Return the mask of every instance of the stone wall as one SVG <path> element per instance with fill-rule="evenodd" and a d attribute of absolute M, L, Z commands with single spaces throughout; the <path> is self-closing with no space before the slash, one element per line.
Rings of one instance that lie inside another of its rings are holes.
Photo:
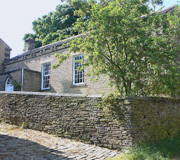
<path fill-rule="evenodd" d="M 4 92 L 0 92 L 0 118 L 6 122 L 18 125 L 20 125 L 24 122 L 26 127 L 29 128 L 47 132 L 60 136 L 70 138 L 97 145 L 110 148 L 119 149 L 129 146 L 136 142 L 159 140 L 169 137 L 175 137 L 178 133 L 180 129 L 180 121 L 179 117 L 180 113 L 180 99 L 162 98 L 142 98 L 120 99 L 114 99 L 111 107 L 107 107 L 106 105 L 102 106 L 102 101 L 101 97 L 93 96 L 90 97 L 81 95 L 55 94 L 50 93 L 10 92 L 12 93 Z"/>
<path fill-rule="evenodd" d="M 3 64 L 2 64 L 4 60 L 6 60 L 10 59 L 10 53 L 11 49 L 0 37 L 0 73 L 3 73 L 4 72 L 4 68 Z"/>
<path fill-rule="evenodd" d="M 22 79 L 22 75 L 21 77 L 22 73 L 22 70 L 17 70 L 19 71 L 11 72 L 9 75 L 13 77 L 13 79 L 17 81 L 19 83 L 21 83 Z"/>
<path fill-rule="evenodd" d="M 36 71 L 28 70 L 24 70 L 23 83 L 23 91 L 28 91 L 39 92 L 41 89 L 41 73 Z"/>
<path fill-rule="evenodd" d="M 166 98 L 159 97 L 154 98 L 150 97 L 152 98 L 139 98 L 130 100 L 132 112 L 133 113 L 131 119 L 133 123 L 133 130 L 132 132 L 134 141 L 155 140 L 159 140 L 163 139 L 167 137 L 175 137 L 178 133 L 180 130 L 180 99 Z"/>
<path fill-rule="evenodd" d="M 5 85 L 6 81 L 9 76 L 8 74 L 3 74 L 5 75 L 0 75 L 0 91 L 5 91 Z"/>
<path fill-rule="evenodd" d="M 28 91 L 30 90 L 34 92 L 39 92 L 41 89 L 41 74 L 40 72 L 24 69 L 23 80 L 23 91 Z M 22 69 L 18 69 L 16 70 L 12 70 L 14 71 L 7 72 L 0 74 L 0 91 L 5 91 L 5 85 L 7 78 L 11 76 L 11 77 L 19 83 L 22 84 Z"/>
<path fill-rule="evenodd" d="M 18 125 L 20 125 L 24 122 L 26 127 L 29 128 L 47 132 L 60 136 L 64 137 L 71 138 L 92 144 L 96 144 L 100 146 L 111 148 L 122 148 L 128 146 L 132 144 L 132 140 L 130 130 L 130 125 L 123 125 L 118 121 L 119 117 L 103 111 L 103 107 L 98 106 L 97 102 L 101 101 L 101 97 L 88 97 L 80 95 L 64 95 L 48 93 L 28 93 L 14 92 L 10 93 L 4 92 L 0 92 L 0 117 L 6 122 Z M 128 109 L 129 105 L 125 106 L 123 99 L 120 104 Z"/>

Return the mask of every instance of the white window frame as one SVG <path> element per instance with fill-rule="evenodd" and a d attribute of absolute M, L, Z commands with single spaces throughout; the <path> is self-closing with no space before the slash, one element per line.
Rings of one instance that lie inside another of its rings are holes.
<path fill-rule="evenodd" d="M 45 88 L 44 88 L 44 67 L 46 64 L 50 64 L 50 71 L 51 73 L 51 63 L 49 62 L 45 63 L 43 63 L 42 66 L 42 81 L 41 85 L 42 83 L 41 89 L 44 90 L 50 89 L 50 77 L 49 80 L 49 87 Z M 50 76 L 50 73 L 47 75 L 45 75 L 46 76 Z"/>
<path fill-rule="evenodd" d="M 73 85 L 80 85 L 84 84 L 84 71 L 79 71 L 82 72 L 82 82 L 78 83 L 76 83 L 76 74 L 78 77 L 79 79 L 79 73 L 78 76 L 76 73 L 77 69 L 75 68 L 75 64 L 78 63 L 74 61 L 76 61 L 76 57 L 81 57 L 82 58 L 83 57 L 84 59 L 84 55 L 82 53 L 81 55 L 77 55 L 73 57 Z M 80 65 L 80 62 L 79 63 Z"/>

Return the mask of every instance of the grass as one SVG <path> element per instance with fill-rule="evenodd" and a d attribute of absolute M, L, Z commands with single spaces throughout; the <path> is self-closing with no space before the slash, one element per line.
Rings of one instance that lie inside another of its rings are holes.
<path fill-rule="evenodd" d="M 176 159 L 180 159 L 180 136 L 179 134 L 178 138 L 172 138 L 174 139 L 167 138 L 164 140 L 152 142 L 148 142 L 140 144 L 137 144 L 130 148 L 128 152 L 122 154 L 122 155 L 110 160 L 169 160 Z M 176 157 L 177 157 L 179 158 L 175 158 Z"/>

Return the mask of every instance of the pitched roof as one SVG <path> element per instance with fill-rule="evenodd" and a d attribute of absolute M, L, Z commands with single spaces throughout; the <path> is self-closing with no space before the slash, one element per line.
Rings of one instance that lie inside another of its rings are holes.
<path fill-rule="evenodd" d="M 3 62 L 5 66 L 6 65 L 14 63 L 25 60 L 31 58 L 39 56 L 50 53 L 51 52 L 63 49 L 68 48 L 68 46 L 62 46 L 67 43 L 68 43 L 68 42 L 73 40 L 73 39 L 82 37 L 84 35 L 78 35 L 71 37 L 54 43 L 53 43 L 37 48 L 31 50 L 14 57 L 10 59 Z M 50 52 L 48 51 L 51 50 Z M 47 49 L 47 53 L 46 51 Z"/>
<path fill-rule="evenodd" d="M 69 38 L 56 42 L 50 44 L 37 48 L 31 50 L 21 54 L 18 56 L 16 56 L 16 58 L 19 57 L 26 55 L 28 55 L 30 53 L 36 52 L 48 49 L 55 46 L 61 46 L 66 43 L 76 38 L 78 38 L 82 36 L 83 35 L 75 35 L 77 36 L 73 36 Z M 165 14 L 173 12 L 175 8 L 177 5 L 176 3 L 175 5 L 168 7 L 159 11 L 158 10 L 159 14 Z"/>
<path fill-rule="evenodd" d="M 21 57 L 23 57 L 26 56 L 24 57 L 28 56 L 35 54 L 33 53 L 41 52 L 45 50 L 51 49 L 55 47 L 59 47 L 62 46 L 72 40 L 76 38 L 79 38 L 83 36 L 84 35 L 75 35 L 77 36 L 73 36 L 63 40 L 49 44 L 38 48 L 36 48 L 21 54 L 8 60 L 4 63 L 9 64 L 11 63 L 5 63 L 8 62 L 13 61 L 13 63 L 15 63 L 19 60 L 17 59 L 21 59 L 21 61 L 25 59 Z M 175 5 L 173 5 L 164 9 L 163 9 L 157 12 L 160 14 L 174 13 L 173 12 L 174 10 L 177 5 L 176 3 Z M 10 48 L 7 44 L 6 45 Z M 3 42 L 5 43 L 4 40 Z"/>
<path fill-rule="evenodd" d="M 160 14 L 163 14 L 172 13 L 176 7 L 178 5 L 176 4 L 174 5 L 173 5 L 164 9 L 163 9 L 157 12 Z"/>
<path fill-rule="evenodd" d="M 81 35 L 75 35 L 77 36 L 73 36 L 63 40 L 49 44 L 41 47 L 37 48 L 31 50 L 21 54 L 19 56 L 15 56 L 18 57 L 30 54 L 31 53 L 37 52 L 49 49 L 56 46 L 61 46 L 76 38 L 83 36 Z"/>

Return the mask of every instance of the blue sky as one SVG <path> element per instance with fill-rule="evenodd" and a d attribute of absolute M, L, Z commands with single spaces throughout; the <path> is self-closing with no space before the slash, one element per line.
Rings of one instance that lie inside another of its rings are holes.
<path fill-rule="evenodd" d="M 179 0 L 162 0 L 164 1 L 163 4 L 163 5 L 165 8 L 171 6 L 175 4 L 179 4 L 178 1 Z"/>
<path fill-rule="evenodd" d="M 1 21 L 0 28 L 0 38 L 4 40 L 12 49 L 11 53 L 11 57 L 13 57 L 19 54 L 23 53 L 24 42 L 22 39 L 25 33 L 34 33 L 32 29 L 32 22 L 40 17 L 41 18 L 42 16 L 47 14 L 52 11 L 55 11 L 55 9 L 58 4 L 62 4 L 60 0 L 29 0 L 31 1 L 25 0 L 0 0 L 0 23 Z M 164 0 L 164 7 L 168 7 L 172 5 L 177 4 L 177 0 Z"/>

